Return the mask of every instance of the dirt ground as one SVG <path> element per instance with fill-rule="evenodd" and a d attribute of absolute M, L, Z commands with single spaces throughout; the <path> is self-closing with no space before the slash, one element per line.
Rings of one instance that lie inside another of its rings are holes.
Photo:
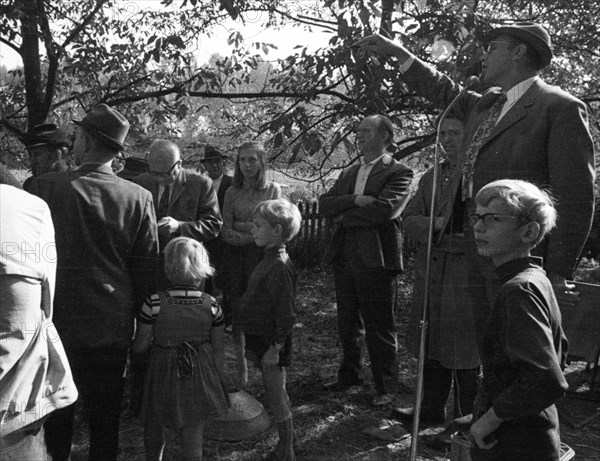
<path fill-rule="evenodd" d="M 295 332 L 294 363 L 289 369 L 287 389 L 291 399 L 296 430 L 306 450 L 299 460 L 316 461 L 379 461 L 409 459 L 410 449 L 410 426 L 405 430 L 397 422 L 389 420 L 392 406 L 412 405 L 416 380 L 416 360 L 408 356 L 404 348 L 400 348 L 400 369 L 401 392 L 397 394 L 395 404 L 381 409 L 374 409 L 370 404 L 374 391 L 361 387 L 355 387 L 344 393 L 328 393 L 321 390 L 322 383 L 335 379 L 341 349 L 337 338 L 335 297 L 331 273 L 327 271 L 314 270 L 301 272 L 298 290 L 298 319 Z M 559 403 L 562 440 L 575 451 L 575 461 L 600 461 L 600 373 L 596 380 L 595 392 L 589 390 L 591 375 L 585 369 L 585 363 L 573 362 L 567 370 L 567 378 L 571 387 L 570 394 Z M 205 459 L 229 461 L 256 460 L 276 443 L 275 429 L 271 429 L 255 438 L 238 443 L 221 442 L 205 440 Z M 129 417 L 125 407 L 121 430 L 119 461 L 144 461 L 142 424 L 138 417 Z M 450 459 L 450 452 L 431 445 L 433 435 L 442 430 L 441 426 L 422 430 L 418 440 L 418 459 L 440 461 Z M 412 279 L 410 271 L 399 280 L 397 320 L 402 345 L 406 320 L 410 303 Z M 87 459 L 87 436 L 83 416 L 79 412 L 73 457 L 74 461 Z M 179 444 L 175 435 L 170 433 L 164 457 L 166 461 L 180 459 Z M 257 370 L 250 370 L 250 392 L 260 401 L 265 401 Z M 380 435 L 389 439 L 383 440 L 367 433 L 377 427 L 388 427 Z M 226 365 L 230 377 L 234 364 L 229 353 Z M 231 351 L 231 340 L 227 337 L 227 349 Z"/>

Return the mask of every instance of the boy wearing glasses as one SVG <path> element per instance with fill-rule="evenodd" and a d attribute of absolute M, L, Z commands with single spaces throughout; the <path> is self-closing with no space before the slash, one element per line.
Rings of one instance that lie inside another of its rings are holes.
<path fill-rule="evenodd" d="M 557 216 L 552 197 L 529 182 L 516 180 L 498 180 L 484 186 L 475 197 L 476 212 L 470 215 L 479 254 L 491 259 L 495 267 L 495 272 L 502 284 L 485 327 L 482 347 L 483 380 L 475 404 L 471 433 L 475 442 L 471 449 L 472 461 L 489 460 L 558 461 L 560 457 L 560 442 L 556 401 L 562 397 L 568 386 L 562 371 L 567 352 L 567 342 L 561 326 L 561 314 L 550 282 L 541 266 L 542 259 L 530 256 L 530 252 L 555 225 Z"/>

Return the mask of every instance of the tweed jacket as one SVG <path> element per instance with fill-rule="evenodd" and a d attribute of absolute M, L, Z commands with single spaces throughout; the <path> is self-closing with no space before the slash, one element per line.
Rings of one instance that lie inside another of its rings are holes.
<path fill-rule="evenodd" d="M 195 173 L 181 168 L 172 188 L 168 212 L 168 216 L 179 221 L 179 236 L 189 237 L 202 242 L 210 241 L 218 235 L 222 225 L 222 221 L 216 194 L 211 180 L 207 176 Z M 157 179 L 147 172 L 131 180 L 140 185 L 152 193 L 155 206 L 158 207 L 158 197 L 159 185 Z"/>
<path fill-rule="evenodd" d="M 429 317 L 427 357 L 439 361 L 443 367 L 450 369 L 470 369 L 480 365 L 470 301 L 466 288 L 468 283 L 465 254 L 465 240 L 463 234 L 449 234 L 442 231 L 434 233 L 430 272 L 429 297 Z M 418 358 L 420 343 L 420 324 L 425 294 L 425 281 L 427 262 L 427 247 L 433 179 L 433 169 L 429 169 L 420 179 L 418 189 L 407 205 L 402 215 L 404 231 L 407 237 L 416 242 L 415 280 L 413 290 L 412 305 L 405 339 L 407 348 Z M 454 201 L 459 188 L 461 170 L 446 160 L 440 164 L 435 206 L 434 218 L 443 217 L 442 229 L 446 229 L 453 215 Z"/>
<path fill-rule="evenodd" d="M 344 246 L 355 254 L 354 259 L 361 269 L 385 269 L 399 272 L 403 270 L 402 245 L 402 233 L 400 215 L 407 202 L 413 175 L 413 171 L 387 154 L 374 165 L 368 177 L 363 194 L 375 197 L 377 201 L 365 207 L 357 207 L 354 202 L 355 198 L 354 189 L 360 165 L 354 165 L 343 171 L 331 189 L 319 198 L 319 209 L 321 215 L 331 219 L 343 215 L 343 220 L 335 225 L 323 259 L 324 263 L 335 263 L 336 258 L 341 256 Z"/>
<path fill-rule="evenodd" d="M 549 86 L 538 78 L 531 87 L 499 121 L 481 148 L 474 166 L 473 197 L 485 184 L 498 179 L 523 179 L 549 189 L 557 201 L 557 208 L 559 219 L 557 227 L 537 252 L 544 258 L 546 272 L 571 278 L 590 228 L 594 209 L 594 182 L 595 176 L 594 147 L 589 128 L 588 113 L 584 103 L 557 87 Z M 429 99 L 439 107 L 446 107 L 461 89 L 447 77 L 417 59 L 402 77 L 417 93 Z M 499 88 L 492 88 L 482 95 L 469 91 L 460 100 L 455 108 L 467 121 L 461 154 L 463 154 L 475 131 L 499 95 Z"/>
<path fill-rule="evenodd" d="M 47 173 L 34 179 L 31 184 L 31 192 L 45 200 L 49 206 L 54 224 L 57 255 L 57 272 L 54 305 L 54 321 L 64 343 L 72 348 L 81 347 L 128 347 L 133 334 L 134 313 L 141 307 L 144 297 L 155 291 L 154 281 L 158 263 L 158 241 L 155 213 L 151 196 L 146 190 L 127 180 L 117 177 L 108 166 L 89 163 L 83 165 L 76 171 Z"/>

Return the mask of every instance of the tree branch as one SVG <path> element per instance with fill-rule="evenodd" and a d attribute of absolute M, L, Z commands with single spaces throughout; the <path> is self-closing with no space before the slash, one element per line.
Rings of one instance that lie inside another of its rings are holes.
<path fill-rule="evenodd" d="M 64 49 L 84 30 L 104 4 L 110 0 L 98 0 L 96 5 L 94 9 L 77 25 L 64 41 L 61 46 Z"/>
<path fill-rule="evenodd" d="M 21 55 L 21 48 L 16 46 L 16 45 L 0 36 L 0 42 L 4 43 L 15 51 L 20 55 Z"/>

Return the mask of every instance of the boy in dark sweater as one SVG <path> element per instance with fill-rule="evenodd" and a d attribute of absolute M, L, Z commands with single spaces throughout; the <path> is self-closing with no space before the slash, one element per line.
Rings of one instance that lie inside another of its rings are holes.
<path fill-rule="evenodd" d="M 502 285 L 485 326 L 482 357 L 483 379 L 475 404 L 471 433 L 475 442 L 471 449 L 471 460 L 559 461 L 560 456 L 560 441 L 556 401 L 562 397 L 568 386 L 562 371 L 567 352 L 567 342 L 561 326 L 561 315 L 552 286 L 541 266 L 541 258 L 530 257 L 530 252 L 555 225 L 557 215 L 551 197 L 531 183 L 514 180 L 500 180 L 487 184 L 476 195 L 476 212 L 470 216 L 479 253 L 490 258 L 495 266 L 495 271 Z"/>
<path fill-rule="evenodd" d="M 285 244 L 295 236 L 300 229 L 301 217 L 299 210 L 295 205 L 283 199 L 263 201 L 253 210 L 253 224 L 252 235 L 257 246 L 265 248 L 264 258 L 255 268 L 250 277 L 247 289 L 241 301 L 241 322 L 246 341 L 246 358 L 254 363 L 261 371 L 268 406 L 277 425 L 279 440 L 277 447 L 267 455 L 266 460 L 279 461 L 295 461 L 293 425 L 290 402 L 285 388 L 286 376 L 285 367 L 290 365 L 292 352 L 292 329 L 295 322 L 295 310 L 296 270 L 286 251 Z"/>

